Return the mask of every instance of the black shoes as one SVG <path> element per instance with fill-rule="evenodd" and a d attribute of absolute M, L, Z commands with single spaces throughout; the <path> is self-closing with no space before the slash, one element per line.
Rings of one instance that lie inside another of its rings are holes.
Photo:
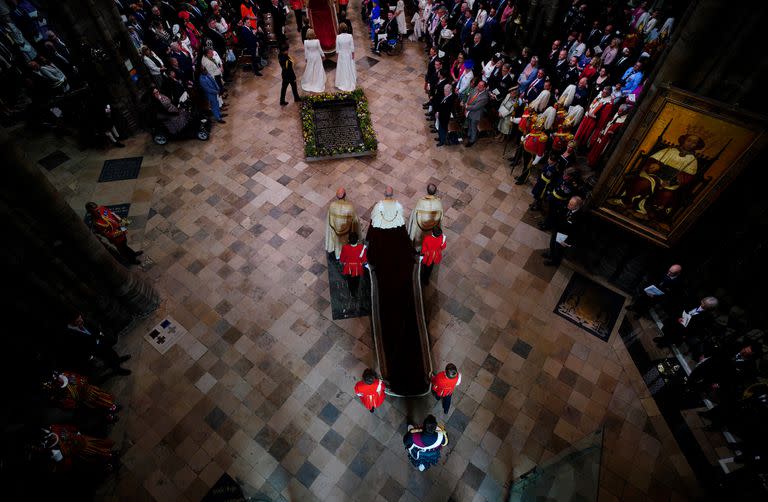
<path fill-rule="evenodd" d="M 118 361 L 121 364 L 130 360 L 132 356 L 130 355 L 124 355 L 126 356 L 121 356 Z"/>
<path fill-rule="evenodd" d="M 464 147 L 467 148 L 471 147 L 476 143 L 474 142 L 468 142 L 464 144 Z"/>
<path fill-rule="evenodd" d="M 546 259 L 543 263 L 547 266 L 557 266 L 560 264 L 550 259 Z"/>
<path fill-rule="evenodd" d="M 132 371 L 128 369 L 122 368 L 117 368 L 115 371 L 116 374 L 119 375 L 123 376 L 127 376 L 132 374 Z"/>
<path fill-rule="evenodd" d="M 281 101 L 280 104 L 280 106 L 287 106 L 288 104 L 288 102 L 285 102 Z"/>
<path fill-rule="evenodd" d="M 515 179 L 515 185 L 522 185 L 526 183 L 526 180 L 518 177 L 518 178 Z"/>
<path fill-rule="evenodd" d="M 225 120 L 221 119 L 217 119 L 217 122 L 221 124 L 225 124 L 226 122 Z"/>

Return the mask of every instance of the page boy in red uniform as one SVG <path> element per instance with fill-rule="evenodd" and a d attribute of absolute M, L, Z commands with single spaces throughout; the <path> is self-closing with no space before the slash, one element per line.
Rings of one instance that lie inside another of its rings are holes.
<path fill-rule="evenodd" d="M 439 226 L 435 226 L 432 230 L 432 235 L 426 235 L 423 240 L 421 254 L 422 254 L 421 273 L 421 279 L 424 284 L 428 283 L 434 265 L 440 263 L 442 258 L 442 252 L 446 247 L 446 237 Z"/>
<path fill-rule="evenodd" d="M 434 397 L 438 400 L 442 400 L 443 409 L 445 414 L 447 414 L 451 403 L 453 393 L 457 385 L 461 384 L 461 375 L 454 364 L 450 363 L 446 365 L 445 370 L 432 377 L 431 382 L 431 390 Z"/>
<path fill-rule="evenodd" d="M 339 260 L 343 267 L 342 273 L 346 278 L 350 292 L 354 294 L 357 291 L 360 277 L 364 272 L 363 268 L 367 261 L 367 247 L 363 244 L 358 243 L 358 235 L 354 232 L 350 232 L 348 236 L 348 244 L 345 244 L 342 248 Z"/>
<path fill-rule="evenodd" d="M 378 378 L 375 372 L 369 368 L 363 371 L 362 381 L 357 382 L 355 386 L 355 392 L 363 404 L 371 413 L 383 403 L 384 399 L 386 386 L 383 380 Z"/>

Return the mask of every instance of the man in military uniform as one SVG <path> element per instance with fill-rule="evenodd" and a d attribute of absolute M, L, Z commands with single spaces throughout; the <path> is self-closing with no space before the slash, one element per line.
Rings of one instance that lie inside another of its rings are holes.
<path fill-rule="evenodd" d="M 547 162 L 543 168 L 537 181 L 532 190 L 533 200 L 532 204 L 530 204 L 529 209 L 534 211 L 538 211 L 542 208 L 541 203 L 553 183 L 560 176 L 560 166 L 558 160 L 558 154 L 554 152 L 550 152 L 548 156 Z"/>
<path fill-rule="evenodd" d="M 346 200 L 346 193 L 344 188 L 339 188 L 336 193 L 336 200 L 330 204 L 328 212 L 325 240 L 325 248 L 328 253 L 334 253 L 337 260 L 339 259 L 343 245 L 347 243 L 349 233 L 352 231 L 358 232 L 359 228 L 359 222 L 353 204 Z"/>
<path fill-rule="evenodd" d="M 379 201 L 374 207 L 371 214 L 371 224 L 374 228 L 387 229 L 400 227 L 405 225 L 402 205 L 396 200 L 393 197 L 394 190 L 391 186 L 387 186 L 385 190 L 385 198 Z"/>
<path fill-rule="evenodd" d="M 548 198 L 548 210 L 544 221 L 538 224 L 539 229 L 543 230 L 547 230 L 553 227 L 565 210 L 570 199 L 578 193 L 580 178 L 580 173 L 578 169 L 574 167 L 568 167 L 563 173 L 561 180 L 555 186 Z"/>
<path fill-rule="evenodd" d="M 583 200 L 577 196 L 572 196 L 568 201 L 564 209 L 557 212 L 556 217 L 552 224 L 552 232 L 549 245 L 549 250 L 541 254 L 545 259 L 544 264 L 548 266 L 558 266 L 566 249 L 579 244 L 583 228 Z"/>
<path fill-rule="evenodd" d="M 436 194 L 437 189 L 436 185 L 430 183 L 427 188 L 427 195 L 420 199 L 411 213 L 409 221 L 409 235 L 415 247 L 419 248 L 423 239 L 424 235 L 431 232 L 433 228 L 440 225 L 443 214 L 443 208 L 441 200 Z"/>

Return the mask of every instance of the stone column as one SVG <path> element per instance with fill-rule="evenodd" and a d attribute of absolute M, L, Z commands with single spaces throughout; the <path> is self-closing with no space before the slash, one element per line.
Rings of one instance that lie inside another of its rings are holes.
<path fill-rule="evenodd" d="M 113 329 L 123 328 L 133 317 L 149 314 L 157 308 L 160 299 L 154 288 L 143 275 L 118 263 L 86 226 L 83 221 L 33 163 L 13 145 L 9 137 L 4 134 L 0 136 L 0 156 L 3 160 L 4 181 L 0 190 L 0 210 L 5 244 L 0 256 L 10 275 L 25 283 L 14 285 L 11 278 L 6 285 L 8 291 L 21 291 L 17 303 L 40 301 L 40 312 L 74 308 L 88 310 Z M 61 303 L 48 306 L 47 302 Z"/>

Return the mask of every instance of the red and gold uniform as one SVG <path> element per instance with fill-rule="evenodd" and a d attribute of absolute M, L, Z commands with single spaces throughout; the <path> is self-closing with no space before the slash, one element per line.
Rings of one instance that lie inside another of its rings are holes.
<path fill-rule="evenodd" d="M 98 206 L 96 210 L 98 216 L 93 219 L 94 228 L 98 234 L 103 236 L 116 246 L 118 246 L 127 241 L 126 230 L 122 223 L 122 220 L 105 206 Z"/>
<path fill-rule="evenodd" d="M 79 464 L 102 465 L 107 469 L 115 459 L 112 450 L 114 442 L 109 439 L 103 439 L 81 434 L 74 425 L 56 425 L 48 426 L 46 443 L 42 449 L 50 452 L 51 470 L 55 472 L 67 472 Z"/>
<path fill-rule="evenodd" d="M 571 131 L 571 123 L 567 120 L 558 127 L 557 132 L 552 134 L 552 150 L 558 153 L 562 153 L 566 150 L 568 143 L 574 139 L 574 135 Z"/>
<path fill-rule="evenodd" d="M 546 151 L 548 135 L 537 127 L 534 127 L 533 131 L 526 135 L 523 141 L 523 147 L 525 151 L 536 156 L 542 157 Z"/>
<path fill-rule="evenodd" d="M 423 265 L 430 266 L 440 263 L 442 258 L 442 252 L 446 247 L 446 237 L 443 233 L 443 235 L 436 237 L 432 235 L 425 235 L 422 245 Z"/>
<path fill-rule="evenodd" d="M 381 379 L 375 379 L 373 383 L 367 384 L 363 381 L 357 382 L 355 386 L 355 392 L 365 407 L 370 411 L 382 405 L 385 397 L 385 391 L 386 387 L 384 383 Z"/>
<path fill-rule="evenodd" d="M 531 107 L 526 106 L 521 117 L 519 122 L 518 127 L 522 134 L 524 135 L 530 132 L 532 125 L 536 122 L 537 114 L 533 111 Z"/>
<path fill-rule="evenodd" d="M 354 245 L 350 244 L 345 244 L 342 248 L 340 257 L 340 261 L 343 265 L 343 269 L 342 273 L 347 276 L 358 277 L 363 274 L 363 268 L 367 261 L 367 247 L 364 245 L 359 243 Z"/>
<path fill-rule="evenodd" d="M 89 384 L 88 378 L 73 372 L 65 371 L 57 375 L 47 386 L 49 389 L 51 399 L 57 402 L 59 406 L 65 409 L 74 409 L 81 406 L 93 409 L 100 409 L 110 413 L 115 413 L 117 409 L 114 396 L 108 393 L 96 386 Z"/>

